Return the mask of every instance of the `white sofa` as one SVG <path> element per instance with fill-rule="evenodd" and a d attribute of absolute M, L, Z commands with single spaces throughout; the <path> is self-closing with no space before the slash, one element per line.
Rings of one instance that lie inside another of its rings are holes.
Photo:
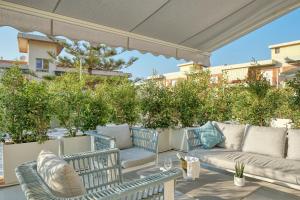
<path fill-rule="evenodd" d="M 188 144 L 189 148 L 189 155 L 197 157 L 203 162 L 215 167 L 224 169 L 233 172 L 234 168 L 236 162 L 242 162 L 246 165 L 245 170 L 245 174 L 256 178 L 260 178 L 264 180 L 286 185 L 300 190 L 300 130 L 293 129 L 264 127 L 245 125 L 237 125 L 214 122 L 214 124 L 223 134 L 226 140 L 212 149 L 205 149 L 201 148 L 201 142 L 197 133 L 194 128 L 187 131 Z"/>

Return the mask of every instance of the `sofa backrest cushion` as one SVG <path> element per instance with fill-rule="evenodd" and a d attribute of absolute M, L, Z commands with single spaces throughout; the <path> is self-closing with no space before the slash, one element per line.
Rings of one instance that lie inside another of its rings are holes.
<path fill-rule="evenodd" d="M 200 131 L 199 131 L 201 143 L 202 145 L 205 149 L 209 149 L 216 146 L 218 144 L 224 141 L 224 138 L 222 133 L 214 126 L 212 122 L 208 121 L 207 123 L 200 127 Z"/>
<path fill-rule="evenodd" d="M 260 126 L 248 126 L 246 129 L 244 140 L 243 144 L 242 151 L 247 152 L 262 154 L 271 156 L 283 158 L 284 157 L 285 145 L 286 141 L 287 129 L 285 128 L 262 127 Z"/>
<path fill-rule="evenodd" d="M 221 132 L 224 136 L 225 140 L 221 143 L 217 145 L 217 146 L 228 149 L 241 150 L 241 147 L 243 139 L 246 126 L 246 125 L 227 124 L 225 123 L 218 122 L 214 122 L 214 124 Z"/>
<path fill-rule="evenodd" d="M 287 155 L 287 159 L 300 160 L 300 129 L 289 129 L 288 132 L 288 146 Z"/>
<path fill-rule="evenodd" d="M 78 196 L 85 194 L 86 190 L 80 176 L 76 173 L 72 166 L 65 161 L 49 151 L 44 151 L 42 150 L 38 156 L 37 161 L 37 171 L 40 176 L 56 196 L 66 198 Z"/>
<path fill-rule="evenodd" d="M 130 129 L 128 124 L 122 124 L 120 125 L 115 125 L 101 126 L 97 126 L 97 132 L 107 136 L 114 137 L 116 140 L 116 147 L 120 149 L 124 149 L 133 147 L 133 144 Z"/>

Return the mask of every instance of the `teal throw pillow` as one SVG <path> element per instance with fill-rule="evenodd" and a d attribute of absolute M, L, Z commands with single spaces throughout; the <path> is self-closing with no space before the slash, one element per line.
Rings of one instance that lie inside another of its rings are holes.
<path fill-rule="evenodd" d="M 200 133 L 201 131 L 200 137 L 203 148 L 208 149 L 212 148 L 218 144 L 224 141 L 224 137 L 222 133 L 214 126 L 212 122 L 207 122 L 207 123 L 200 127 Z"/>

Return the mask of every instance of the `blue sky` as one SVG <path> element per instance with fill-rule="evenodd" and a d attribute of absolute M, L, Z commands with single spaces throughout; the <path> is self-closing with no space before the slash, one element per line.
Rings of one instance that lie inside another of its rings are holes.
<path fill-rule="evenodd" d="M 286 15 L 232 42 L 213 52 L 212 53 L 211 62 L 212 66 L 245 62 L 249 62 L 253 56 L 257 60 L 270 58 L 270 52 L 268 48 L 269 45 L 284 42 L 296 40 L 300 40 L 300 9 L 297 9 Z M 132 56 L 139 57 L 138 61 L 124 71 L 132 73 L 134 77 L 145 77 L 152 74 L 154 69 L 159 73 L 164 73 L 178 71 L 177 65 L 186 61 L 182 60 L 177 60 L 173 58 L 164 58 L 162 55 L 157 57 L 150 54 L 151 53 L 142 54 L 137 51 L 131 51 L 122 54 L 121 57 L 126 59 Z M 18 53 L 18 47 L 16 37 L 18 32 L 14 29 L 9 27 L 0 27 L 0 57 L 7 59 L 14 59 L 19 58 L 21 54 Z"/>

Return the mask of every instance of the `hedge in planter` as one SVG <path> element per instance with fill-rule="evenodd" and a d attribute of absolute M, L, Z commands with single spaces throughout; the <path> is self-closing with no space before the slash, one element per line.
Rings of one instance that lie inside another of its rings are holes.
<path fill-rule="evenodd" d="M 32 81 L 28 81 L 23 75 L 18 66 L 14 66 L 5 72 L 1 80 L 0 105 L 1 113 L 1 131 L 9 133 L 14 143 L 34 142 L 37 141 L 42 142 L 48 138 L 46 134 L 50 121 L 51 109 L 49 105 L 50 96 L 44 83 L 40 83 Z"/>
<path fill-rule="evenodd" d="M 299 128 L 300 126 L 300 73 L 299 71 L 296 75 L 296 77 L 289 81 L 288 81 L 287 85 L 292 88 L 293 92 L 294 93 L 290 99 L 290 105 L 294 111 L 292 117 L 294 122 L 294 126 Z"/>
<path fill-rule="evenodd" d="M 197 77 L 192 76 L 188 80 L 179 82 L 173 89 L 174 93 L 174 96 L 175 100 L 174 100 L 176 111 L 178 114 L 178 119 L 182 127 L 190 127 L 194 125 L 196 123 L 199 112 L 200 106 L 204 104 L 203 103 L 199 97 L 201 94 L 199 83 L 196 78 Z"/>
<path fill-rule="evenodd" d="M 97 85 L 95 89 L 93 90 L 88 90 L 85 92 L 86 98 L 85 102 L 82 106 L 82 112 L 80 120 L 81 120 L 81 128 L 83 131 L 90 130 L 95 130 L 97 125 L 104 125 L 108 122 L 111 115 L 112 109 L 109 103 L 109 98 L 106 91 L 107 88 L 100 85 Z"/>
<path fill-rule="evenodd" d="M 146 84 L 142 85 L 139 91 L 139 95 L 141 100 L 141 110 L 143 118 L 142 121 L 144 126 L 148 128 L 169 128 L 169 127 L 177 124 L 177 120 L 176 111 L 174 104 L 175 99 L 173 95 L 172 88 L 162 86 L 158 83 L 152 81 L 148 81 Z"/>
<path fill-rule="evenodd" d="M 112 111 L 111 121 L 117 124 L 127 123 L 130 125 L 135 125 L 139 118 L 139 101 L 137 95 L 136 89 L 134 85 L 131 81 L 127 80 L 123 80 L 117 84 L 110 84 L 108 90 L 110 102 L 112 106 Z"/>
<path fill-rule="evenodd" d="M 54 81 L 50 83 L 49 89 L 51 93 L 53 98 L 51 103 L 54 111 L 54 113 L 61 124 L 64 127 L 68 130 L 68 136 L 75 136 L 78 131 L 80 127 L 80 122 L 82 110 L 82 107 L 86 100 L 86 97 L 83 91 L 85 85 L 84 80 L 80 80 L 78 74 L 66 74 L 60 77 L 59 77 Z"/>

